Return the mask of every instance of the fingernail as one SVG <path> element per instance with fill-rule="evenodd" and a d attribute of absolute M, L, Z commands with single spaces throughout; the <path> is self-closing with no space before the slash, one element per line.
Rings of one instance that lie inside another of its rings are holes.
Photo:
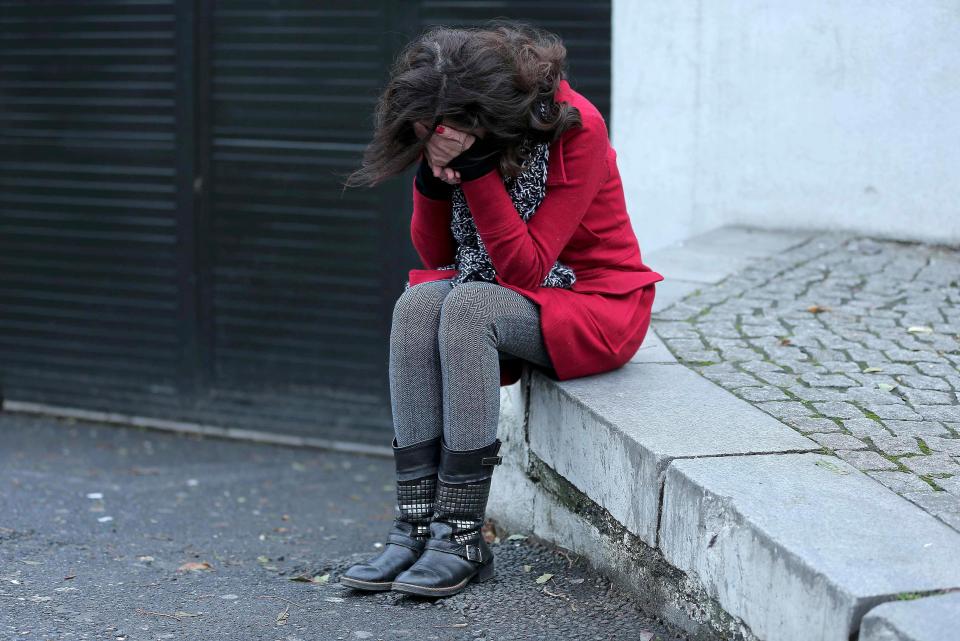
<path fill-rule="evenodd" d="M 435 129 L 436 132 L 441 134 L 445 132 L 445 127 L 441 125 L 437 125 Z"/>

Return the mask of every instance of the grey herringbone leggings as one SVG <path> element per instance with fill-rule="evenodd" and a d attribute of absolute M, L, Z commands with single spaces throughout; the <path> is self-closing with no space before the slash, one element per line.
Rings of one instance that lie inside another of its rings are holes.
<path fill-rule="evenodd" d="M 538 306 L 522 295 L 497 283 L 472 281 L 453 286 L 449 279 L 418 283 L 405 290 L 394 305 L 390 343 L 389 375 L 394 426 L 398 445 L 402 447 L 443 435 L 448 447 L 460 451 L 483 447 L 496 440 L 500 406 L 500 352 L 553 370 L 542 339 Z"/>

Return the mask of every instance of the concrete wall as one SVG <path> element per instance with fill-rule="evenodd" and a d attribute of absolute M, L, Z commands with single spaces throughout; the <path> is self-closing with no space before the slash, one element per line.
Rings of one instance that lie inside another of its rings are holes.
<path fill-rule="evenodd" d="M 747 0 L 657 2 L 652 0 L 613 0 L 613 97 L 611 133 L 626 188 L 627 203 L 643 250 L 648 251 L 722 224 L 745 224 L 766 227 L 844 229 L 897 238 L 960 244 L 960 5 L 954 0 Z"/>

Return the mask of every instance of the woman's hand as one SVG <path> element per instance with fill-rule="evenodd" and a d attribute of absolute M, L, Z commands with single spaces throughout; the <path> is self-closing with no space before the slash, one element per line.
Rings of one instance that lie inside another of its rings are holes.
<path fill-rule="evenodd" d="M 428 142 L 424 151 L 428 163 L 431 167 L 434 176 L 450 184 L 458 184 L 460 180 L 459 172 L 446 166 L 451 159 L 459 155 L 473 144 L 476 138 L 471 134 L 454 129 L 452 127 L 440 125 Z M 414 125 L 416 135 L 422 139 L 428 134 L 428 128 L 417 121 Z"/>

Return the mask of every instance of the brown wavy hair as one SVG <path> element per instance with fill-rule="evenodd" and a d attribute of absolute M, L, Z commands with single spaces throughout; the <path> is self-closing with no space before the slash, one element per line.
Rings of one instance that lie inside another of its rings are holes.
<path fill-rule="evenodd" d="M 450 28 L 441 26 L 431 27 L 405 46 L 394 62 L 388 83 L 380 96 L 374 112 L 375 125 L 373 138 L 364 151 L 362 166 L 348 175 L 344 187 L 373 186 L 403 171 L 416 161 L 433 132 L 422 140 L 418 138 L 413 127 L 414 122 L 450 123 L 454 128 L 469 132 L 482 128 L 504 149 L 499 166 L 504 176 L 517 176 L 526 157 L 519 145 L 527 135 L 537 142 L 552 142 L 570 127 L 583 125 L 577 107 L 553 101 L 556 91 L 566 72 L 566 48 L 558 35 L 525 23 L 498 19 L 474 27 Z"/>

